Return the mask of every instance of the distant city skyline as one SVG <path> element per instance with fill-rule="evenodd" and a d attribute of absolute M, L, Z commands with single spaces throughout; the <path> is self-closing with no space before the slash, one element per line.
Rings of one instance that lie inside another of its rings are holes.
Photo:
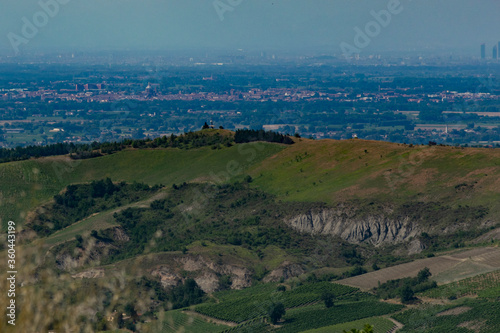
<path fill-rule="evenodd" d="M 489 58 L 489 54 L 491 54 L 491 59 L 499 59 L 500 53 L 499 55 L 500 49 L 500 42 L 493 44 L 490 50 L 490 47 L 490 46 L 485 43 L 482 43 L 480 49 L 480 55 L 481 59 L 487 59 Z M 488 51 L 491 50 L 491 53 Z"/>
<path fill-rule="evenodd" d="M 3 15 L 0 21 L 0 52 L 5 55 L 14 55 L 27 52 L 129 50 L 243 50 L 277 50 L 304 53 L 325 52 L 338 55 L 343 54 L 342 43 L 351 45 L 362 55 L 389 52 L 405 52 L 418 54 L 433 53 L 464 55 L 477 55 L 477 45 L 484 43 L 491 45 L 498 43 L 500 2 L 493 0 L 476 1 L 466 0 L 443 0 L 438 2 L 431 0 L 375 0 L 368 2 L 317 0 L 265 0 L 239 1 L 217 0 L 213 1 L 189 0 L 178 1 L 168 0 L 109 0 L 105 1 L 93 0 L 80 1 L 70 0 L 21 0 L 2 3 Z"/>

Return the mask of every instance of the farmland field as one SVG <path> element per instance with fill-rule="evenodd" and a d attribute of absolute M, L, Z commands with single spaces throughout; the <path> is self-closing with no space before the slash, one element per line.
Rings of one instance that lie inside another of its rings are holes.
<path fill-rule="evenodd" d="M 428 267 L 433 275 L 430 279 L 441 278 L 440 283 L 449 282 L 466 277 L 465 274 L 461 275 L 454 272 L 448 276 L 447 272 L 452 272 L 458 265 L 463 270 L 468 271 L 468 265 L 473 266 L 480 265 L 483 270 L 479 271 L 475 269 L 469 271 L 468 275 L 471 276 L 500 268 L 500 248 L 489 247 L 469 250 L 455 254 L 417 260 L 412 262 L 391 267 L 338 281 L 339 283 L 356 287 L 366 290 L 376 287 L 379 281 L 383 283 L 389 280 L 415 276 L 423 268 Z"/>

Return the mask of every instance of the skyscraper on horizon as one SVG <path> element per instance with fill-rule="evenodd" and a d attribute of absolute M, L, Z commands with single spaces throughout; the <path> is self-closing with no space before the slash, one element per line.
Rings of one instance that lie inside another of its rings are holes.
<path fill-rule="evenodd" d="M 481 45 L 481 59 L 485 59 L 486 57 L 486 44 L 484 43 L 482 44 Z"/>

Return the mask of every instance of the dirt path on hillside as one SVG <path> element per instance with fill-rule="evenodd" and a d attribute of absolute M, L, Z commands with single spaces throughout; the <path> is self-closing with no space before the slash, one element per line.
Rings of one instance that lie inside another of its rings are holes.
<path fill-rule="evenodd" d="M 404 326 L 403 324 L 388 316 L 387 317 L 383 317 L 391 321 L 396 325 L 387 332 L 388 333 L 393 333 L 403 328 Z"/>
<path fill-rule="evenodd" d="M 201 318 L 205 321 L 228 326 L 233 327 L 239 326 L 238 325 L 238 324 L 234 322 L 227 321 L 221 320 L 205 315 L 199 313 L 194 311 L 188 310 L 184 310 L 183 312 L 188 315 L 195 316 Z"/>
<path fill-rule="evenodd" d="M 434 298 L 426 297 L 419 296 L 418 298 L 424 303 L 435 305 L 446 305 L 452 303 L 447 299 L 438 299 Z"/>

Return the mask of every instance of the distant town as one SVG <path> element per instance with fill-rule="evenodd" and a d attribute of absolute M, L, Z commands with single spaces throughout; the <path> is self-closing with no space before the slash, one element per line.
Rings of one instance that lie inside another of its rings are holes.
<path fill-rule="evenodd" d="M 418 144 L 433 142 L 450 145 L 473 145 L 496 147 L 500 142 L 500 85 L 495 74 L 500 69 L 497 44 L 493 49 L 493 58 L 486 58 L 486 47 L 483 43 L 480 57 L 465 59 L 453 59 L 413 57 L 382 58 L 378 56 L 358 57 L 348 60 L 332 56 L 294 57 L 259 54 L 218 58 L 214 56 L 184 58 L 184 64 L 176 65 L 160 57 L 145 59 L 138 56 L 113 59 L 103 66 L 101 58 L 67 56 L 55 58 L 48 56 L 42 61 L 19 65 L 6 58 L 0 64 L 3 74 L 0 80 L 0 146 L 6 148 L 62 142 L 88 143 L 96 141 L 118 141 L 128 138 L 155 137 L 198 130 L 206 122 L 212 122 L 218 127 L 235 130 L 240 128 L 263 129 L 315 138 L 349 139 L 356 138 Z"/>

